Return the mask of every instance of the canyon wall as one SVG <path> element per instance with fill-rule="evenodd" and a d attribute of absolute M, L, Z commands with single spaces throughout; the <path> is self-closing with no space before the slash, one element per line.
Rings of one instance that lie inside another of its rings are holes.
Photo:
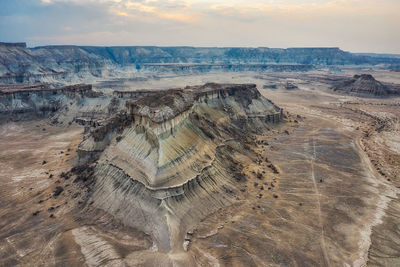
<path fill-rule="evenodd" d="M 23 85 L 25 84 L 17 84 L 15 85 L 0 85 L 0 122 L 11 120 L 15 121 L 23 119 L 32 118 L 47 117 L 53 114 L 63 108 L 68 111 L 68 106 L 81 102 L 86 98 L 95 98 L 100 96 L 100 94 L 92 90 L 92 85 L 80 84 L 55 88 L 50 88 L 43 84 Z"/>
<path fill-rule="evenodd" d="M 199 73 L 213 71 L 305 71 L 326 66 L 337 65 L 373 65 L 382 64 L 388 68 L 393 65 L 400 64 L 400 59 L 395 57 L 379 57 L 367 55 L 358 55 L 343 51 L 338 48 L 290 48 L 286 49 L 264 48 L 220 48 L 180 47 L 99 47 L 77 46 L 48 46 L 32 48 L 26 48 L 24 44 L 14 44 L 0 43 L 0 83 L 27 83 L 44 82 L 50 84 L 76 83 L 83 81 L 87 82 L 100 77 L 131 77 L 133 73 L 142 71 L 159 72 L 190 73 Z"/>

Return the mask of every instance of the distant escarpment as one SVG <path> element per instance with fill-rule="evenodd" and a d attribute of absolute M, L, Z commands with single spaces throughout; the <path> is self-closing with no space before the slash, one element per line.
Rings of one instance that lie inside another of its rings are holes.
<path fill-rule="evenodd" d="M 152 237 L 157 250 L 161 253 L 178 254 L 187 248 L 188 242 L 185 238 L 186 233 L 203 218 L 223 207 L 234 204 L 238 200 L 235 194 L 239 185 L 246 181 L 243 169 L 247 162 L 254 162 L 257 154 L 248 147 L 255 142 L 254 136 L 263 133 L 282 120 L 282 110 L 262 96 L 253 84 L 210 84 L 163 91 L 121 91 L 115 93 L 116 97 L 113 101 L 124 101 L 126 108 L 115 113 L 113 117 L 98 124 L 91 122 L 84 140 L 79 146 L 80 164 L 93 168 L 90 187 L 90 209 L 101 209 L 121 220 L 126 224 L 141 230 Z"/>
<path fill-rule="evenodd" d="M 360 75 L 356 75 L 352 78 L 339 83 L 331 88 L 338 92 L 352 95 L 356 96 L 367 97 L 386 97 L 392 95 L 400 95 L 400 87 L 392 84 L 385 84 L 378 81 L 371 75 L 367 74 L 362 74 Z"/>
<path fill-rule="evenodd" d="M 395 57 L 381 57 L 366 55 L 358 55 L 343 51 L 338 48 L 297 48 L 279 49 L 262 47 L 258 48 L 228 48 L 172 47 L 136 46 L 114 47 L 68 46 L 48 46 L 32 48 L 28 48 L 22 43 L 0 43 L 0 83 L 33 83 L 42 82 L 60 85 L 66 83 L 87 82 L 100 77 L 122 77 L 131 78 L 139 72 L 145 71 L 149 72 L 198 73 L 214 71 L 307 71 L 312 69 L 334 65 L 371 65 L 384 64 L 387 68 L 400 64 L 400 59 Z"/>

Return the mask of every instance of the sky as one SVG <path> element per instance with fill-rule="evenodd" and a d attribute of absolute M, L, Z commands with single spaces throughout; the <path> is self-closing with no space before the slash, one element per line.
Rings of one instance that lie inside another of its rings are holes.
<path fill-rule="evenodd" d="M 354 52 L 400 53 L 400 0 L 217 0 L 0 0 L 0 41 L 11 42 L 27 42 L 28 46 L 63 44 L 108 46 L 129 45 L 185 46 L 274 47 L 339 47 L 344 50 Z"/>

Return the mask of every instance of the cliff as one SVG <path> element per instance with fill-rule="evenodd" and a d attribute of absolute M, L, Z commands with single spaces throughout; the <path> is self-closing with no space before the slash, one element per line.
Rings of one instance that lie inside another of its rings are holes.
<path fill-rule="evenodd" d="M 343 51 L 338 48 L 290 48 L 286 49 L 264 48 L 225 48 L 175 47 L 110 47 L 68 46 L 48 46 L 32 48 L 27 48 L 22 44 L 0 44 L 0 83 L 34 83 L 38 82 L 55 83 L 87 81 L 95 77 L 123 77 L 130 73 L 143 70 L 152 71 L 170 71 L 179 73 L 192 72 L 225 71 L 306 71 L 323 66 L 338 65 L 358 65 L 367 64 L 371 65 L 384 64 L 389 67 L 400 63 L 400 58 L 392 57 L 379 57 L 367 55 L 358 55 Z"/>
<path fill-rule="evenodd" d="M 0 47 L 13 47 L 24 48 L 28 47 L 25 45 L 27 44 L 23 42 L 19 43 L 12 43 L 0 42 Z"/>
<path fill-rule="evenodd" d="M 84 50 L 91 54 L 97 55 L 122 65 L 131 64 L 142 64 L 146 63 L 150 64 L 159 63 L 183 63 L 226 64 L 300 64 L 327 65 L 367 64 L 376 64 L 400 60 L 392 57 L 374 57 L 366 55 L 358 55 L 343 51 L 338 48 L 291 48 L 285 49 L 261 47 L 255 48 L 234 48 L 224 47 L 220 48 L 212 47 L 154 47 L 150 46 L 146 47 L 132 46 L 134 47 L 80 47 Z"/>
<path fill-rule="evenodd" d="M 103 210 L 122 220 L 126 224 L 137 228 L 151 235 L 159 251 L 163 253 L 176 253 L 184 249 L 184 237 L 190 226 L 222 207 L 233 204 L 236 200 L 234 195 L 222 193 L 233 189 L 246 180 L 242 172 L 242 161 L 255 156 L 254 152 L 246 148 L 246 143 L 251 142 L 252 134 L 261 133 L 282 119 L 282 110 L 263 97 L 254 84 L 208 84 L 163 91 L 156 91 L 146 96 L 133 95 L 133 99 L 125 99 L 128 95 L 118 94 L 125 103 L 125 112 L 116 114 L 113 118 L 99 126 L 91 127 L 85 139 L 80 145 L 81 164 L 94 164 L 93 182 L 90 186 L 92 206 Z"/>
<path fill-rule="evenodd" d="M 30 85 L 18 84 L 13 85 L 0 85 L 0 122 L 11 120 L 18 120 L 26 118 L 43 117 L 47 117 L 56 112 L 62 108 L 67 109 L 68 104 L 80 102 L 84 98 L 94 98 L 99 96 L 99 93 L 92 91 L 92 85 L 80 84 L 54 88 L 51 88 L 43 84 L 34 84 Z"/>

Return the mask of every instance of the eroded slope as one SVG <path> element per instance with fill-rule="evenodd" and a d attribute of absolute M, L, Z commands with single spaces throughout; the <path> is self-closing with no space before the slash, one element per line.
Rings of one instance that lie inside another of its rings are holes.
<path fill-rule="evenodd" d="M 261 133 L 270 127 L 270 123 L 278 123 L 282 117 L 281 110 L 261 96 L 254 85 L 228 85 L 206 84 L 206 85 L 170 91 L 158 95 L 127 102 L 127 114 L 117 127 L 112 127 L 99 138 L 96 134 L 90 134 L 80 146 L 83 164 L 94 164 L 93 185 L 91 185 L 93 206 L 102 209 L 125 222 L 153 236 L 160 252 L 176 254 L 181 253 L 188 244 L 184 244 L 184 237 L 191 227 L 207 215 L 236 202 L 238 186 L 245 182 L 246 178 L 242 171 L 245 162 L 253 161 L 256 155 L 248 146 L 254 139 L 254 134 Z"/>

